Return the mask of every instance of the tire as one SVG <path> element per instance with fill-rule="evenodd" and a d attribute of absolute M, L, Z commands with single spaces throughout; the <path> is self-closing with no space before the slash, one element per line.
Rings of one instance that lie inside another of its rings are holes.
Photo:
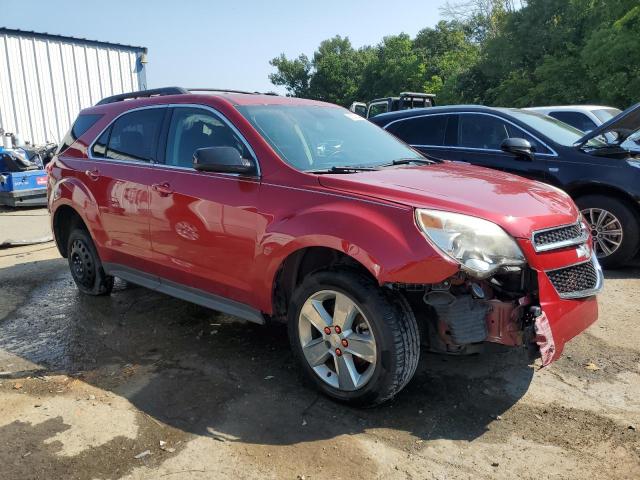
<path fill-rule="evenodd" d="M 110 294 L 113 288 L 114 280 L 112 276 L 106 275 L 94 244 L 89 233 L 84 229 L 76 227 L 72 231 L 69 236 L 67 248 L 67 256 L 70 269 L 73 278 L 76 285 L 81 292 L 88 295 L 98 296 Z"/>
<path fill-rule="evenodd" d="M 591 227 L 594 238 L 594 247 L 601 265 L 606 268 L 617 268 L 627 265 L 638 251 L 640 240 L 640 226 L 637 216 L 626 203 L 615 198 L 602 195 L 587 195 L 576 199 L 576 203 L 582 212 L 586 222 Z M 614 236 L 607 234 L 605 229 L 601 229 L 599 233 L 595 227 L 600 215 L 606 216 L 602 211 L 611 216 L 603 220 L 603 225 L 610 222 L 610 218 L 615 218 L 621 226 L 622 237 Z M 620 245 L 614 248 L 614 243 L 621 240 Z M 612 250 L 609 254 L 606 249 Z M 601 235 L 600 240 L 597 235 Z"/>
<path fill-rule="evenodd" d="M 375 281 L 360 273 L 348 270 L 325 270 L 308 275 L 293 293 L 288 315 L 288 330 L 292 349 L 308 379 L 324 394 L 336 400 L 358 406 L 375 406 L 393 398 L 413 378 L 419 359 L 420 337 L 416 320 L 407 302 L 403 299 L 379 287 Z M 344 322 L 338 320 L 341 316 L 334 307 L 338 304 L 355 306 L 355 310 L 339 309 L 356 313 L 346 315 Z M 307 357 L 311 345 L 317 346 L 320 352 L 327 350 L 311 364 Z M 318 311 L 312 302 L 319 302 L 329 316 L 314 316 Z M 325 324 L 331 334 L 323 333 L 309 319 L 313 316 L 324 332 Z M 349 378 L 343 383 L 344 377 L 337 372 L 349 372 Z M 343 332 L 335 329 L 341 324 L 347 327 Z M 349 365 L 352 367 L 339 369 L 338 365 Z M 318 364 L 326 357 L 325 363 Z M 344 350 L 340 354 L 336 348 Z"/>

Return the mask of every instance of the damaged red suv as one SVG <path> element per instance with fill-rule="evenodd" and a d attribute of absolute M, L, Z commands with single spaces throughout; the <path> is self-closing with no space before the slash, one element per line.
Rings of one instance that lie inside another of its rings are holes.
<path fill-rule="evenodd" d="M 174 87 L 110 97 L 81 112 L 49 168 L 48 200 L 56 242 L 80 291 L 93 295 L 109 295 L 115 277 L 257 323 L 273 319 L 287 321 L 292 348 L 308 378 L 323 392 L 336 399 L 362 405 L 378 404 L 395 396 L 411 379 L 418 363 L 421 343 L 434 351 L 465 353 L 488 341 L 540 352 L 544 366 L 559 357 L 566 342 L 597 320 L 596 294 L 602 287 L 603 275 L 592 249 L 590 235 L 570 197 L 554 187 L 485 168 L 428 159 L 376 126 L 343 108 L 315 101 L 227 91 L 194 92 Z"/>

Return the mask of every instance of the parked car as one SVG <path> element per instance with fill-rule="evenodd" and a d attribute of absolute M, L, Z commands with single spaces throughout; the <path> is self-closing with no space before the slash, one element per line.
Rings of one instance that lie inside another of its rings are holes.
<path fill-rule="evenodd" d="M 640 240 L 640 149 L 632 134 L 640 127 L 640 103 L 587 134 L 551 117 L 530 110 L 471 106 L 451 106 L 392 113 L 376 117 L 372 121 L 391 132 L 423 153 L 445 159 L 460 161 L 513 173 L 555 185 L 568 192 L 578 205 L 593 235 L 597 255 L 604 267 L 619 267 L 625 265 L 637 254 Z M 613 134 L 615 141 L 604 141 L 604 134 Z"/>
<path fill-rule="evenodd" d="M 525 109 L 550 116 L 566 123 L 584 132 L 589 132 L 621 113 L 621 110 L 614 107 L 591 105 L 567 105 L 565 106 L 531 107 Z"/>
<path fill-rule="evenodd" d="M 108 295 L 116 277 L 257 323 L 272 319 L 287 321 L 291 345 L 306 375 L 321 391 L 335 399 L 361 405 L 378 404 L 391 398 L 411 380 L 418 362 L 421 342 L 438 351 L 464 353 L 486 341 L 530 348 L 539 353 L 545 366 L 559 357 L 566 342 L 593 323 L 597 316 L 596 293 L 602 288 L 602 273 L 591 247 L 590 232 L 580 220 L 576 206 L 564 192 L 538 182 L 463 164 L 447 164 L 429 160 L 380 128 L 343 108 L 315 101 L 274 96 L 220 92 L 197 94 L 174 87 L 110 97 L 81 112 L 71 131 L 72 141 L 63 144 L 49 167 L 48 198 L 55 241 L 80 292 L 91 295 Z"/>
<path fill-rule="evenodd" d="M 380 114 L 395 111 L 416 108 L 423 108 L 435 106 L 435 94 L 408 92 L 402 92 L 398 97 L 387 97 L 375 99 L 368 102 L 353 102 L 350 107 L 349 110 L 365 118 L 370 118 Z"/>

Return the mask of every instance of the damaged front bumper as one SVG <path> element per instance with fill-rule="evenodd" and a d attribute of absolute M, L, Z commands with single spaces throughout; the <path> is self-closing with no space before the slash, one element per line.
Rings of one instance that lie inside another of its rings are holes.
<path fill-rule="evenodd" d="M 603 287 L 603 274 L 595 255 L 587 248 L 587 260 L 583 249 L 562 250 L 529 257 L 533 259 L 522 273 L 522 287 L 519 294 L 506 298 L 492 279 L 477 281 L 464 276 L 453 277 L 442 284 L 428 287 L 422 300 L 433 309 L 435 314 L 435 324 L 430 333 L 430 344 L 433 350 L 451 353 L 461 353 L 474 351 L 469 346 L 487 342 L 526 347 L 535 354 L 539 353 L 544 367 L 559 358 L 567 342 L 595 322 L 598 315 L 596 295 Z"/>
<path fill-rule="evenodd" d="M 596 296 L 603 288 L 604 276 L 595 254 L 592 253 L 591 258 L 586 262 L 575 264 L 570 267 L 562 267 L 565 270 L 572 267 L 577 268 L 590 262 L 589 276 L 595 273 L 596 277 L 594 286 L 587 289 L 578 289 L 574 291 L 559 289 L 553 284 L 551 274 L 563 269 L 548 270 L 538 273 L 538 282 L 541 313 L 535 320 L 536 342 L 540 349 L 543 365 L 547 365 L 560 357 L 566 343 L 594 323 L 598 316 L 598 306 Z M 576 275 L 585 274 L 578 269 Z"/>

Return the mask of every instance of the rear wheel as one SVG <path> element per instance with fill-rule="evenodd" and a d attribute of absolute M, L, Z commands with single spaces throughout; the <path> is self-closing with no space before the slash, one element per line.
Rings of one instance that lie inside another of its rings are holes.
<path fill-rule="evenodd" d="M 112 276 L 106 275 L 103 268 L 95 246 L 88 232 L 82 228 L 76 227 L 69 235 L 67 251 L 68 261 L 71 273 L 75 283 L 80 291 L 86 294 L 93 295 L 107 295 L 111 293 L 114 280 Z"/>
<path fill-rule="evenodd" d="M 637 218 L 633 211 L 623 202 L 615 198 L 599 195 L 589 195 L 578 198 L 576 201 L 591 232 L 594 243 L 594 249 L 599 260 L 604 267 L 613 268 L 624 266 L 634 257 L 638 250 L 640 239 L 640 226 Z"/>
<path fill-rule="evenodd" d="M 292 347 L 306 374 L 319 390 L 334 399 L 364 406 L 376 405 L 390 399 L 406 385 L 414 374 L 419 358 L 419 335 L 416 320 L 408 306 L 379 287 L 372 279 L 355 272 L 344 270 L 327 270 L 308 275 L 294 293 L 289 314 L 289 334 Z"/>

